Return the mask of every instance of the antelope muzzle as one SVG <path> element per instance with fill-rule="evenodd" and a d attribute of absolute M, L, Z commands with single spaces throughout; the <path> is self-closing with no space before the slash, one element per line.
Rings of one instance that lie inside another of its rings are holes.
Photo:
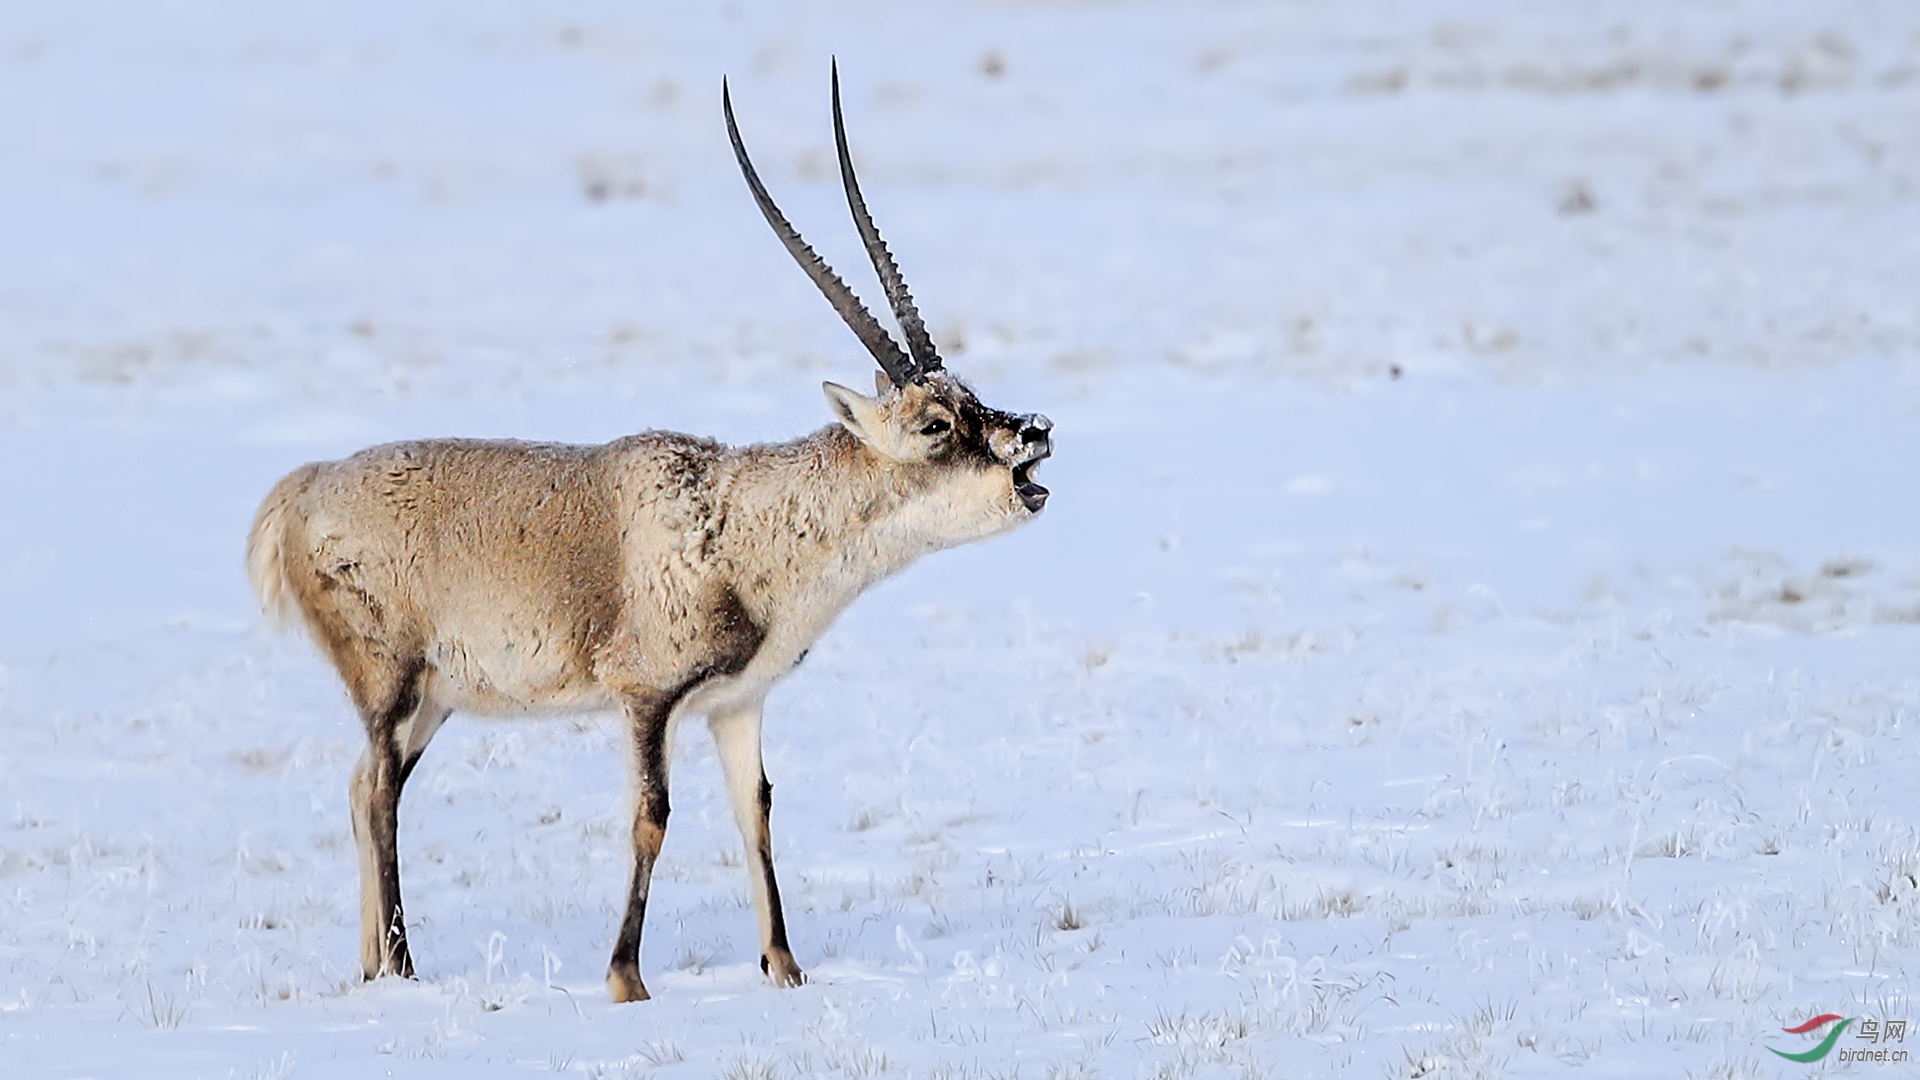
<path fill-rule="evenodd" d="M 1052 455 L 1051 421 L 1042 414 L 1030 414 L 1019 418 L 1016 426 L 1017 442 L 1012 470 L 1015 490 L 1028 513 L 1038 513 L 1044 507 L 1049 495 L 1048 489 L 1032 481 L 1032 473 L 1039 463 Z"/>

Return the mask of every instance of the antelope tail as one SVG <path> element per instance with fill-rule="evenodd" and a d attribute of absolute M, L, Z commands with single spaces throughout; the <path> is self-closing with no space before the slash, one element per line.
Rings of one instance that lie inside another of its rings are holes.
<path fill-rule="evenodd" d="M 305 490 L 319 470 L 318 464 L 309 464 L 289 474 L 276 484 L 263 501 L 257 512 L 247 540 L 245 557 L 248 576 L 255 596 L 270 624 L 278 628 L 299 625 L 300 611 L 287 581 L 284 555 L 286 535 L 293 503 Z"/>

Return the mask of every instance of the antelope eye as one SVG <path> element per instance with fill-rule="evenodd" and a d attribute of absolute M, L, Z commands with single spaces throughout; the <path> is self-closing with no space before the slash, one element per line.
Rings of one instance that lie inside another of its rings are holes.
<path fill-rule="evenodd" d="M 946 419 L 934 419 L 920 429 L 922 435 L 930 437 L 937 436 L 950 430 L 951 425 Z"/>

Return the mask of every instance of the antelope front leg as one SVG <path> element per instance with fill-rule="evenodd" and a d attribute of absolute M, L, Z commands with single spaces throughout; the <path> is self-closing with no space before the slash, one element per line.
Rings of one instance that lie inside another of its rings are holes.
<path fill-rule="evenodd" d="M 799 986 L 805 979 L 790 950 L 773 865 L 770 834 L 771 787 L 764 773 L 761 746 L 761 705 L 757 702 L 737 709 L 713 714 L 708 721 L 718 748 L 734 814 L 746 848 L 749 882 L 758 926 L 762 969 L 779 987 Z"/>
<path fill-rule="evenodd" d="M 606 980 L 613 1002 L 646 1001 L 650 996 L 640 977 L 638 959 L 651 873 L 661 849 L 668 817 L 667 732 L 673 700 L 665 694 L 632 697 L 624 707 L 632 735 L 634 820 L 633 825 L 634 862 L 625 915 L 620 926 Z"/>

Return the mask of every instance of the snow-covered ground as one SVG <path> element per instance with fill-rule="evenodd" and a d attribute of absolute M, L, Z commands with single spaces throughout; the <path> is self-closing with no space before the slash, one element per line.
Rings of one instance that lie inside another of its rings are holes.
<path fill-rule="evenodd" d="M 840 3 L 14 3 L 0 14 L 0 1076 L 786 1077 L 1775 1077 L 1904 1067 L 1781 1062 L 1810 1041 L 1778 1030 L 1817 1013 L 1920 1021 L 1920 511 L 1920 9 L 1898 2 Z M 390 438 L 453 434 L 595 441 L 654 426 L 751 441 L 792 437 L 826 422 L 820 379 L 864 383 L 870 363 L 768 234 L 733 169 L 718 111 L 723 72 L 764 175 L 800 227 L 845 272 L 861 265 L 832 171 L 825 72 L 838 54 L 864 187 L 953 363 L 997 406 L 1048 412 L 1059 426 L 1046 516 L 1019 535 L 931 558 L 861 601 L 769 703 L 778 864 L 805 988 L 777 992 L 758 974 L 741 855 L 705 732 L 685 731 L 642 961 L 654 1002 L 612 1007 L 601 985 L 626 873 L 623 757 L 611 722 L 453 723 L 431 749 L 404 802 L 400 853 L 419 981 L 358 982 L 345 780 L 362 736 L 335 680 L 304 642 L 264 630 L 240 572 L 239 546 L 258 497 L 290 467 Z"/>

